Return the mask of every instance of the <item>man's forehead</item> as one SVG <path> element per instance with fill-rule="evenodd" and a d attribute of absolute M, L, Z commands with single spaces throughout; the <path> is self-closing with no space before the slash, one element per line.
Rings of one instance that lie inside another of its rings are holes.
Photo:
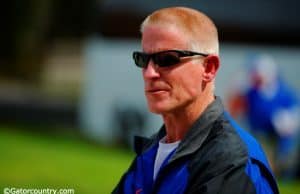
<path fill-rule="evenodd" d="M 181 49 L 185 49 L 187 46 L 186 36 L 176 28 L 171 26 L 169 27 L 165 27 L 158 25 L 153 25 L 145 27 L 145 28 L 142 35 L 142 46 L 144 50 L 149 50 L 149 48 L 161 50 L 172 49 L 176 49 L 174 48 Z"/>

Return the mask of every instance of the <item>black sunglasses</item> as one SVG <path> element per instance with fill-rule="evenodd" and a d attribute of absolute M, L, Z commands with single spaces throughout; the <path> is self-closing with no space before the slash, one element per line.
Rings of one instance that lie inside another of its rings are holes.
<path fill-rule="evenodd" d="M 209 54 L 200 53 L 191 51 L 179 50 L 166 50 L 160 52 L 149 54 L 143 52 L 139 52 L 137 51 L 133 52 L 133 58 L 135 62 L 136 66 L 140 67 L 141 68 L 146 68 L 150 60 L 151 59 L 152 59 L 154 63 L 160 67 L 169 67 L 179 63 L 180 62 L 180 58 L 184 57 L 188 57 L 198 55 L 206 57 Z"/>

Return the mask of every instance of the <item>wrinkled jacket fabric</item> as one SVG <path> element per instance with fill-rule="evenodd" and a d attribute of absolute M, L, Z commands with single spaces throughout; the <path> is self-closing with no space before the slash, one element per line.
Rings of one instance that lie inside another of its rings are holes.
<path fill-rule="evenodd" d="M 224 110 L 221 100 L 217 97 L 213 103 L 209 105 L 202 115 L 198 119 L 189 130 L 176 149 L 167 157 L 159 171 L 156 180 L 153 182 L 153 173 L 154 163 L 159 141 L 166 134 L 164 125 L 157 134 L 150 138 L 135 137 L 135 148 L 137 155 L 127 172 L 123 176 L 118 184 L 112 193 L 117 194 L 180 194 L 184 193 L 195 194 L 212 194 L 223 193 L 234 194 L 243 193 L 241 194 L 255 193 L 264 194 L 279 193 L 277 185 L 264 153 L 262 149 L 255 139 L 239 127 Z"/>

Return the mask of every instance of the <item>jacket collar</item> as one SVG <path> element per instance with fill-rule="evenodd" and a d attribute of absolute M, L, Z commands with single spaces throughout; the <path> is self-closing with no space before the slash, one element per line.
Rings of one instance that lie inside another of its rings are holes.
<path fill-rule="evenodd" d="M 207 138 L 210 132 L 212 124 L 216 121 L 221 114 L 223 114 L 224 110 L 221 100 L 218 96 L 205 110 L 199 117 L 188 131 L 184 138 L 182 140 L 178 147 L 178 148 L 172 158 L 171 158 L 169 162 L 170 162 L 179 158 L 186 155 L 191 154 L 198 150 L 202 145 L 203 143 Z"/>
<path fill-rule="evenodd" d="M 179 158 L 193 153 L 200 148 L 203 143 L 209 134 L 210 130 L 210 127 L 224 111 L 224 109 L 220 98 L 216 96 L 216 98 L 205 110 L 195 122 L 192 126 L 188 131 L 185 137 L 183 138 L 176 151 L 169 161 L 170 162 Z M 163 138 L 166 134 L 165 126 L 163 125 L 159 131 L 153 137 L 149 138 L 139 137 L 135 137 L 135 142 L 134 147 L 137 154 L 141 154 L 144 150 L 157 144 L 161 138 Z"/>

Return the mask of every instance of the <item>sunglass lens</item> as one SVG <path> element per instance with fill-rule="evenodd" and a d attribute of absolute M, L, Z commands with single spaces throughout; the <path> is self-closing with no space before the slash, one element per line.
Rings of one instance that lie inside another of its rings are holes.
<path fill-rule="evenodd" d="M 155 55 L 153 59 L 156 64 L 161 67 L 168 67 L 176 64 L 180 62 L 180 58 L 178 54 L 179 53 L 173 52 L 168 52 L 164 53 L 159 53 L 156 55 Z"/>
<path fill-rule="evenodd" d="M 153 62 L 160 67 L 167 67 L 175 65 L 180 62 L 180 53 L 173 51 L 167 51 L 165 52 L 161 52 L 153 54 L 148 54 L 141 52 L 134 52 L 133 54 L 133 58 L 137 66 L 142 68 L 146 68 L 149 62 L 150 58 L 152 58 Z"/>
<path fill-rule="evenodd" d="M 143 68 L 146 67 L 149 61 L 149 56 L 147 54 L 139 52 L 134 52 L 133 54 L 133 58 L 135 62 L 135 64 L 139 67 Z"/>

